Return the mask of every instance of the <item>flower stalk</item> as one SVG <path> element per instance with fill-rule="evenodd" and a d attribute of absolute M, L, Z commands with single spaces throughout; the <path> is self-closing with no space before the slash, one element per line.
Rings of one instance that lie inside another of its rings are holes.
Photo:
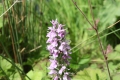
<path fill-rule="evenodd" d="M 48 32 L 46 37 L 48 37 L 48 39 L 46 43 L 48 44 L 47 47 L 47 49 L 50 53 L 50 60 L 49 58 L 50 62 L 50 66 L 47 68 L 50 70 L 49 74 L 53 79 L 54 80 L 71 80 L 69 76 L 70 73 L 68 72 L 69 68 L 68 70 L 69 63 L 69 59 L 72 58 L 68 55 L 71 54 L 70 50 L 69 41 L 67 41 L 65 35 L 66 37 L 66 30 L 62 27 L 65 25 L 59 24 L 57 20 L 52 20 L 51 23 L 52 23 L 52 27 L 48 27 Z"/>

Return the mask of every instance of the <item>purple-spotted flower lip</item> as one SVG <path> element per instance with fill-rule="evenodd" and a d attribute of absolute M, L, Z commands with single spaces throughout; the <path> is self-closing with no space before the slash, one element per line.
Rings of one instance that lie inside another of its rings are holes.
<path fill-rule="evenodd" d="M 57 76 L 55 76 L 54 80 L 59 80 L 59 77 Z"/>
<path fill-rule="evenodd" d="M 63 80 L 71 80 L 69 76 L 69 73 L 67 72 L 65 72 L 63 76 Z"/>
<path fill-rule="evenodd" d="M 48 27 L 48 32 L 46 37 L 48 37 L 48 40 L 45 42 L 49 45 L 47 45 L 47 49 L 50 53 L 50 57 L 51 56 L 49 60 L 50 60 L 50 66 L 47 68 L 51 71 L 48 73 L 52 76 L 53 80 L 60 80 L 58 79 L 63 80 L 61 79 L 66 80 L 70 80 L 69 75 L 70 74 L 67 74 L 68 69 L 67 66 L 69 65 L 69 61 L 70 57 L 69 54 L 71 53 L 70 51 L 70 47 L 68 43 L 70 43 L 66 40 L 65 36 L 66 38 L 66 30 L 62 27 L 66 25 L 63 25 L 58 23 L 57 19 L 55 20 L 49 21 L 53 24 L 52 25 L 51 27 Z"/>
<path fill-rule="evenodd" d="M 54 74 L 52 73 L 57 74 L 57 71 L 53 69 L 51 69 L 52 70 L 48 73 L 50 74 Z"/>
<path fill-rule="evenodd" d="M 57 19 L 55 20 L 49 21 L 54 25 L 52 26 L 56 26 L 58 24 Z"/>
<path fill-rule="evenodd" d="M 59 71 L 60 76 L 66 68 L 66 66 L 62 66 L 62 67 Z"/>
<path fill-rule="evenodd" d="M 49 59 L 51 63 L 51 64 L 48 69 L 54 70 L 53 69 L 57 68 L 58 64 L 57 66 L 58 62 L 54 59 L 55 60 Z"/>

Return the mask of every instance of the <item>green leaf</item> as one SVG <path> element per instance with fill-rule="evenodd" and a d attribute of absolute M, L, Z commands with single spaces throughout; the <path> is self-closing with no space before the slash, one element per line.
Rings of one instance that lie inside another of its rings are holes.
<path fill-rule="evenodd" d="M 78 74 L 74 76 L 72 80 L 106 80 L 106 76 L 104 72 L 103 73 L 100 69 L 96 69 L 89 68 L 85 69 L 82 71 L 80 71 L 77 73 Z"/>
<path fill-rule="evenodd" d="M 80 67 L 79 66 L 78 64 L 71 63 L 70 65 L 70 69 L 71 68 L 75 70 L 76 70 Z"/>
<path fill-rule="evenodd" d="M 109 53 L 107 56 L 109 61 L 110 60 L 120 60 L 120 52 L 119 54 L 116 50 L 115 52 Z"/>
<path fill-rule="evenodd" d="M 79 63 L 80 64 L 84 64 L 89 62 L 91 60 L 88 58 L 84 59 L 81 59 Z"/>
<path fill-rule="evenodd" d="M 19 74 L 20 73 L 16 73 L 10 76 L 10 80 L 21 80 L 21 78 Z"/>
<path fill-rule="evenodd" d="M 115 49 L 116 51 L 120 52 L 120 44 L 116 46 Z"/>
<path fill-rule="evenodd" d="M 114 76 L 113 75 L 113 80 L 120 80 L 120 75 L 119 74 Z"/>
<path fill-rule="evenodd" d="M 5 72 L 7 73 L 8 69 L 10 69 L 12 66 L 11 62 L 10 64 L 6 59 L 3 59 L 0 55 L 0 66 L 4 71 Z"/>
<path fill-rule="evenodd" d="M 106 28 L 108 25 L 112 25 L 116 20 L 117 17 L 115 16 L 120 16 L 120 12 L 119 8 L 120 6 L 120 2 L 119 1 L 109 0 L 105 0 L 104 3 L 103 7 L 98 11 L 100 11 L 98 16 L 100 19 L 100 21 L 102 25 L 102 27 L 100 27 L 102 30 Z M 111 14 L 110 15 L 110 13 L 111 13 Z"/>
<path fill-rule="evenodd" d="M 47 65 L 48 59 L 43 59 L 45 60 L 41 60 L 36 63 L 33 68 L 33 70 L 32 70 L 27 73 L 28 77 L 32 80 L 41 80 L 45 78 L 45 80 L 48 80 L 48 77 L 46 73 L 47 73 Z M 26 79 L 28 80 L 27 77 Z"/>
<path fill-rule="evenodd" d="M 27 73 L 28 77 L 32 80 L 41 80 L 43 76 L 43 72 L 39 70 L 32 70 Z M 26 80 L 29 80 L 27 77 Z"/>

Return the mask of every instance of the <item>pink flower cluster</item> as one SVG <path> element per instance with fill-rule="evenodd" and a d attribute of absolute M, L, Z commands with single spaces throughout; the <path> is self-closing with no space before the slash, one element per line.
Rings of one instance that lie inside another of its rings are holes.
<path fill-rule="evenodd" d="M 49 50 L 51 56 L 50 57 L 50 63 L 51 63 L 48 69 L 51 71 L 49 73 L 53 79 L 54 80 L 71 80 L 69 76 L 69 72 L 68 71 L 69 69 L 67 67 L 69 64 L 70 55 L 69 57 L 70 51 L 70 47 L 68 43 L 68 42 L 65 37 L 66 35 L 66 30 L 64 29 L 63 28 L 64 25 L 58 23 L 57 20 L 52 20 L 51 23 L 52 23 L 52 27 L 48 27 L 48 31 L 47 35 L 48 39 L 46 43 L 48 43 L 47 48 L 47 50 Z"/>

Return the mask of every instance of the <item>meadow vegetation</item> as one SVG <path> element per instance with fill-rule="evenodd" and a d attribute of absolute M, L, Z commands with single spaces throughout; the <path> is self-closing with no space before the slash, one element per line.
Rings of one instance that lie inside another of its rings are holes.
<path fill-rule="evenodd" d="M 51 80 L 50 76 L 48 74 L 49 70 L 48 69 L 49 63 L 50 65 L 49 58 L 50 53 L 47 51 L 46 47 L 47 45 L 46 43 L 47 39 L 46 34 L 47 36 L 47 30 L 49 26 L 52 26 L 50 22 L 51 20 L 55 20 L 56 19 L 61 23 L 65 25 L 64 28 L 66 29 L 67 33 L 67 40 L 70 40 L 71 52 L 72 52 L 70 61 L 70 65 L 69 67 L 72 74 L 71 77 L 72 80 L 110 80 L 109 75 L 107 71 L 107 67 L 100 47 L 96 32 L 94 30 L 81 13 L 72 1 L 73 0 L 0 0 L 0 80 Z M 118 0 L 91 0 L 91 6 L 94 16 L 95 20 L 97 23 L 97 28 L 99 35 L 104 51 L 107 58 L 109 68 L 112 79 L 113 80 L 119 80 L 120 70 L 120 63 L 119 65 L 120 59 L 120 1 Z M 94 25 L 93 16 L 91 13 L 90 4 L 87 2 L 90 0 L 74 0 L 79 8 L 83 11 L 89 21 Z"/>

